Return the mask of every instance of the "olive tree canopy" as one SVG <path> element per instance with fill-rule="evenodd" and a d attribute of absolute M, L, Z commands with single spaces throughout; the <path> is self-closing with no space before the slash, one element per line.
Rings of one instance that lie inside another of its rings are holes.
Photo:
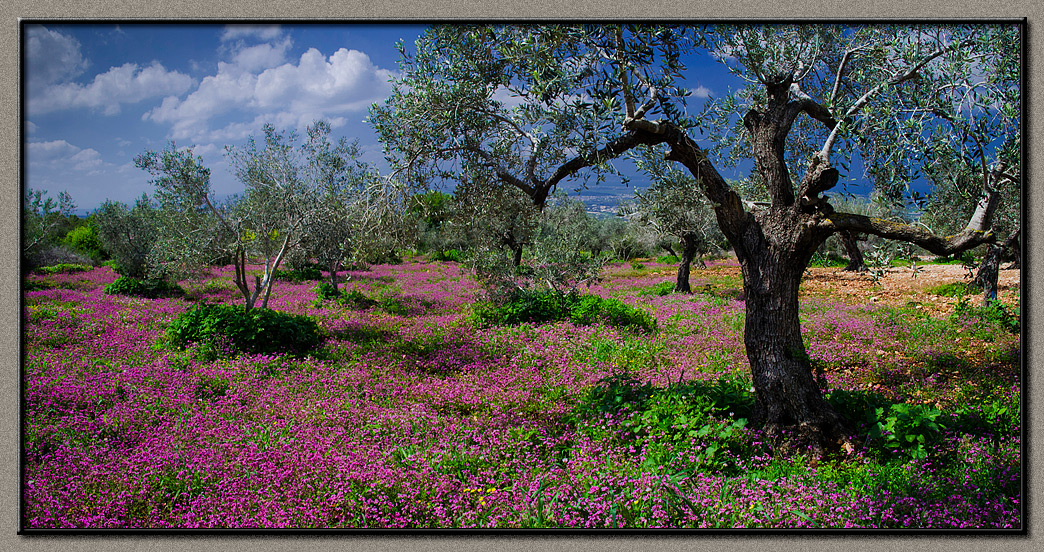
<path fill-rule="evenodd" d="M 843 419 L 827 405 L 813 377 L 800 332 L 797 288 L 810 258 L 827 237 L 838 232 L 864 233 L 913 243 L 939 255 L 952 254 L 996 239 L 990 229 L 1002 182 L 1020 178 L 1022 26 L 1015 24 L 763 25 L 662 26 L 658 25 L 509 25 L 433 27 L 418 41 L 416 54 L 402 51 L 403 76 L 386 105 L 372 109 L 371 118 L 399 171 L 452 178 L 461 166 L 482 168 L 530 196 L 539 207 L 562 179 L 579 174 L 603 175 L 611 169 L 609 161 L 639 146 L 652 146 L 691 175 L 741 264 L 746 299 L 745 340 L 756 394 L 754 420 L 776 437 L 787 433 L 822 446 L 851 443 Z M 900 195 L 946 151 L 976 152 L 983 179 L 979 203 L 964 228 L 953 236 L 939 236 L 922 227 L 836 211 L 823 193 L 835 188 L 854 160 L 861 160 L 869 182 L 887 194 Z M 692 117 L 684 109 L 685 92 L 679 85 L 688 56 L 708 56 L 725 64 L 745 84 Z M 718 170 L 744 160 L 751 162 L 768 201 L 750 202 Z M 702 148 L 696 138 L 710 141 Z"/>

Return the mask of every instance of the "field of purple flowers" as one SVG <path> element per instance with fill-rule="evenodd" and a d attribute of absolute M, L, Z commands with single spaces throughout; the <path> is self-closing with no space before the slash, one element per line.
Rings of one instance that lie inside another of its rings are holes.
<path fill-rule="evenodd" d="M 456 263 L 409 262 L 348 272 L 343 289 L 374 299 L 364 307 L 316 301 L 315 282 L 278 282 L 268 307 L 317 319 L 325 339 L 307 356 L 236 354 L 200 346 L 175 351 L 166 346 L 166 327 L 196 303 L 242 302 L 231 281 L 231 266 L 206 280 L 181 282 L 184 298 L 150 299 L 105 294 L 103 288 L 118 276 L 107 266 L 77 273 L 27 276 L 24 297 L 23 528 L 660 528 L 1018 528 L 1022 526 L 1020 334 L 973 310 L 938 318 L 905 305 L 837 304 L 829 297 L 808 295 L 801 302 L 808 355 L 843 412 L 855 413 L 867 446 L 850 454 L 826 459 L 776 455 L 744 418 L 750 383 L 742 336 L 744 309 L 739 278 L 721 271 L 693 274 L 694 296 L 659 295 L 674 267 L 617 265 L 589 292 L 637 306 L 655 317 L 659 330 L 650 335 L 602 325 L 577 326 L 568 321 L 536 325 L 478 327 L 468 318 L 482 290 Z"/>

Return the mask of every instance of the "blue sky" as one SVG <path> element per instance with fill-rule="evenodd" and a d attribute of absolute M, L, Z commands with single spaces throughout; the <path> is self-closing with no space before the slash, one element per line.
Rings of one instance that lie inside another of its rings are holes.
<path fill-rule="evenodd" d="M 225 145 L 242 143 L 248 135 L 259 134 L 262 123 L 271 122 L 281 128 L 302 128 L 319 117 L 331 120 L 338 134 L 362 140 L 367 161 L 376 162 L 384 159 L 371 128 L 364 122 L 369 104 L 383 100 L 391 90 L 388 81 L 396 70 L 395 40 L 413 41 L 423 28 L 419 26 L 329 25 L 253 26 L 162 24 L 44 24 L 24 27 L 26 188 L 46 190 L 51 195 L 66 189 L 81 209 L 91 210 L 107 199 L 127 202 L 152 191 L 146 174 L 132 165 L 134 157 L 147 149 L 162 149 L 170 139 L 180 147 L 193 146 L 212 170 L 215 192 L 221 195 L 241 190 L 229 173 L 223 154 Z"/>
<path fill-rule="evenodd" d="M 225 145 L 242 143 L 249 135 L 258 135 L 264 122 L 301 130 L 318 117 L 332 121 L 336 135 L 360 140 L 366 161 L 384 167 L 382 151 L 371 128 L 364 122 L 369 104 L 383 100 L 390 92 L 389 79 L 396 75 L 398 54 L 393 44 L 400 39 L 410 46 L 423 30 L 423 25 L 308 24 L 261 26 L 202 24 L 44 24 L 26 24 L 23 30 L 26 167 L 25 186 L 55 195 L 64 190 L 71 194 L 81 213 L 92 210 L 106 199 L 129 202 L 152 190 L 146 174 L 133 166 L 133 158 L 147 149 L 162 149 L 171 139 L 180 147 L 193 146 L 211 170 L 215 193 L 223 196 L 243 189 L 232 177 L 223 156 Z M 707 94 L 724 94 L 731 79 L 724 67 L 704 61 L 688 84 L 696 93 L 689 108 L 697 108 Z M 615 180 L 591 191 L 610 194 L 628 191 Z"/>

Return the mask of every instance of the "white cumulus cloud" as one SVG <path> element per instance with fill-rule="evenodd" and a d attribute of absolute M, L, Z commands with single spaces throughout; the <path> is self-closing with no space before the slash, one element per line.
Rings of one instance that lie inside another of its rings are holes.
<path fill-rule="evenodd" d="M 289 43 L 285 41 L 265 50 L 240 50 L 229 63 L 221 62 L 215 75 L 205 77 L 196 90 L 183 99 L 173 96 L 165 98 L 161 105 L 145 114 L 143 118 L 171 125 L 173 139 L 203 142 L 239 139 L 259 129 L 261 122 L 271 122 L 277 126 L 303 127 L 318 117 L 341 122 L 345 113 L 364 111 L 370 104 L 385 98 L 391 91 L 387 81 L 393 74 L 374 65 L 364 52 L 342 48 L 327 57 L 314 48 L 310 48 L 295 61 L 259 69 L 266 64 L 258 60 L 274 60 Z M 218 119 L 237 111 L 255 120 L 249 124 L 241 117 L 221 128 L 214 128 Z"/>
<path fill-rule="evenodd" d="M 222 41 L 228 41 L 251 37 L 263 40 L 272 40 L 277 38 L 282 35 L 282 28 L 278 25 L 262 25 L 235 24 L 226 26 L 221 38 Z"/>
<path fill-rule="evenodd" d="M 149 98 L 161 97 L 188 92 L 193 84 L 193 78 L 176 71 L 168 71 L 157 61 L 148 66 L 141 67 L 133 63 L 111 68 L 107 71 L 96 76 L 91 83 L 85 85 L 73 82 L 52 84 L 29 93 L 27 104 L 30 114 L 39 114 L 67 109 L 84 108 L 101 110 L 105 115 L 114 115 L 120 112 L 122 104 L 137 103 Z"/>
<path fill-rule="evenodd" d="M 26 83 L 32 88 L 74 78 L 83 72 L 89 63 L 82 56 L 80 43 L 74 38 L 41 26 L 34 25 L 26 27 Z"/>

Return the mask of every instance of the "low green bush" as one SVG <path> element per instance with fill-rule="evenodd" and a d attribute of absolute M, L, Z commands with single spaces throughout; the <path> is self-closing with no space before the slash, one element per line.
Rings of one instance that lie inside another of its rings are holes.
<path fill-rule="evenodd" d="M 964 318 L 976 318 L 987 324 L 994 324 L 1013 334 L 1019 334 L 1021 326 L 1019 307 L 1008 307 L 999 301 L 990 301 L 984 306 L 973 305 L 965 296 L 960 296 L 955 307 L 955 313 L 951 316 L 955 319 Z"/>
<path fill-rule="evenodd" d="M 817 252 L 808 263 L 808 267 L 833 268 L 847 266 L 850 260 L 832 253 L 825 254 L 821 254 Z"/>
<path fill-rule="evenodd" d="M 251 353 L 271 353 L 284 352 L 303 354 L 318 345 L 321 339 L 317 323 L 308 316 L 291 314 L 267 309 L 256 308 L 246 311 L 241 306 L 221 304 L 203 305 L 182 314 L 169 325 L 167 332 L 167 338 L 170 348 L 181 349 L 192 343 L 214 343 L 223 342 L 234 350 Z"/>
<path fill-rule="evenodd" d="M 276 280 L 291 281 L 289 282 L 299 283 L 307 281 L 312 281 L 323 280 L 324 277 L 318 265 L 312 264 L 291 270 L 276 270 L 273 275 Z"/>
<path fill-rule="evenodd" d="M 106 258 L 105 254 L 96 229 L 93 224 L 84 224 L 74 228 L 68 232 L 62 240 L 64 244 L 87 256 L 95 262 L 99 262 Z"/>
<path fill-rule="evenodd" d="M 666 296 L 672 294 L 676 284 L 672 281 L 664 281 L 642 290 L 638 292 L 638 296 Z"/>
<path fill-rule="evenodd" d="M 971 283 L 963 282 L 950 282 L 952 283 L 941 284 L 925 288 L 926 293 L 942 296 L 951 297 L 959 297 L 967 295 L 972 295 L 982 293 L 982 288 Z"/>
<path fill-rule="evenodd" d="M 460 262 L 463 257 L 463 253 L 457 249 L 450 249 L 445 251 L 436 251 L 431 254 L 431 261 L 449 261 Z"/>
<path fill-rule="evenodd" d="M 536 324 L 559 321 L 567 319 L 577 325 L 589 325 L 600 322 L 616 327 L 650 333 L 656 332 L 657 326 L 656 320 L 643 310 L 626 304 L 616 299 L 608 299 L 585 294 L 552 292 L 528 292 L 519 294 L 515 299 L 499 306 L 488 305 L 477 308 L 472 317 L 472 321 L 479 325 L 515 325 L 523 323 Z"/>
<path fill-rule="evenodd" d="M 314 288 L 316 295 L 316 303 L 320 303 L 326 301 L 336 299 L 340 296 L 340 292 L 330 282 L 322 282 Z"/>
<path fill-rule="evenodd" d="M 942 422 L 939 418 L 942 413 L 939 409 L 917 404 L 894 403 L 878 394 L 869 392 L 834 390 L 824 397 L 840 414 L 858 425 L 857 429 L 866 434 L 870 445 L 881 454 L 887 456 L 898 454 L 914 459 L 925 459 L 941 438 Z"/>
<path fill-rule="evenodd" d="M 56 265 L 40 267 L 36 269 L 36 273 L 47 274 L 63 274 L 89 271 L 93 268 L 92 265 L 68 263 L 61 263 Z"/>
<path fill-rule="evenodd" d="M 360 310 L 369 308 L 375 306 L 378 302 L 355 288 L 351 291 L 340 295 L 337 300 L 338 304 L 351 309 Z"/>
<path fill-rule="evenodd" d="M 754 402 L 748 380 L 741 378 L 722 378 L 714 383 L 692 381 L 659 388 L 641 382 L 628 373 L 611 375 L 599 381 L 577 403 L 566 418 L 585 432 L 600 433 L 605 415 L 625 415 L 618 436 L 644 449 L 649 470 L 655 470 L 679 460 L 679 450 L 684 452 L 686 468 L 711 473 L 721 472 L 733 474 L 737 472 L 736 459 L 748 456 L 753 446 L 745 429 Z"/>
<path fill-rule="evenodd" d="M 23 282 L 23 292 L 41 291 L 43 290 L 52 289 L 55 287 L 54 283 L 48 279 L 34 280 L 25 279 Z"/>
<path fill-rule="evenodd" d="M 175 297 L 184 295 L 184 290 L 176 284 L 158 279 L 148 279 L 144 280 L 125 276 L 121 276 L 104 288 L 105 293 L 111 295 L 123 295 L 150 298 Z"/>

